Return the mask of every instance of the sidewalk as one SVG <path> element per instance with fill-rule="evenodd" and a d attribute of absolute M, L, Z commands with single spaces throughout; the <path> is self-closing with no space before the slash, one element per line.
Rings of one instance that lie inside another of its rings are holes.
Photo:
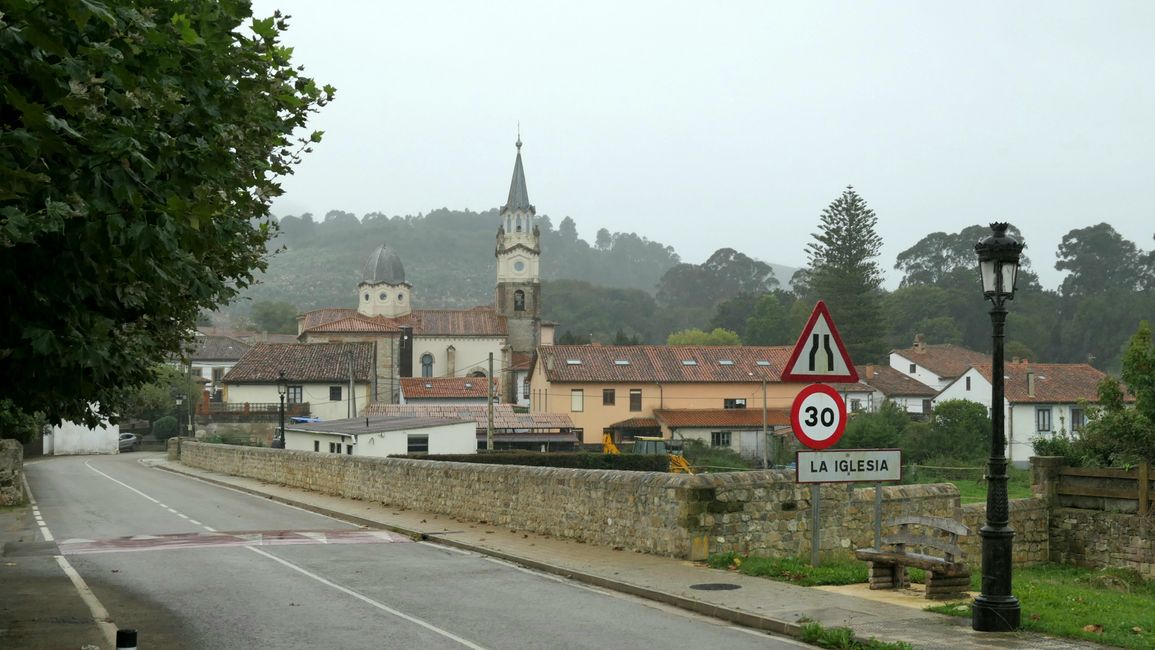
<path fill-rule="evenodd" d="M 971 630 L 969 618 L 954 618 L 923 611 L 931 602 L 911 593 L 871 592 L 863 587 L 808 588 L 702 567 L 691 562 L 608 548 L 369 502 L 339 498 L 271 484 L 256 480 L 213 473 L 159 458 L 152 465 L 373 528 L 388 529 L 457 548 L 472 551 L 595 586 L 661 602 L 747 627 L 797 637 L 804 622 L 815 621 L 826 627 L 849 627 L 861 638 L 873 637 L 887 641 L 903 641 L 923 649 L 1096 649 L 1104 647 L 1092 643 L 1052 638 L 1030 633 L 979 633 Z"/>

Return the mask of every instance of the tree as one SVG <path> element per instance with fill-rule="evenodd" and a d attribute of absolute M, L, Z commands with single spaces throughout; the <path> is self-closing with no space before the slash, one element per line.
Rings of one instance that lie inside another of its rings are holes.
<path fill-rule="evenodd" d="M 819 231 L 813 234 L 814 241 L 807 245 L 808 267 L 805 277 L 810 298 L 824 300 L 829 308 L 852 358 L 857 363 L 873 362 L 882 358 L 887 351 L 881 309 L 881 271 L 875 259 L 879 254 L 883 239 L 876 233 L 877 217 L 851 186 L 821 213 Z"/>
<path fill-rule="evenodd" d="M 835 446 L 840 449 L 876 449 L 901 447 L 906 429 L 911 422 L 910 417 L 900 406 L 889 400 L 885 400 L 877 413 L 861 413 L 853 414 L 848 421 L 843 435 Z"/>
<path fill-rule="evenodd" d="M 742 294 L 758 294 L 770 291 L 777 287 L 778 281 L 770 265 L 751 258 L 730 248 L 716 250 L 707 261 L 700 265 L 681 263 L 675 265 L 664 274 L 658 284 L 656 296 L 659 303 L 668 307 L 685 307 L 711 309 L 721 302 Z"/>
<path fill-rule="evenodd" d="M 42 413 L 28 413 L 16 408 L 13 402 L 7 399 L 0 399 L 0 439 L 14 439 L 23 444 L 36 440 L 43 430 L 46 423 Z"/>
<path fill-rule="evenodd" d="M 333 97 L 332 87 L 319 87 L 290 64 L 290 50 L 277 42 L 287 23 L 280 14 L 241 26 L 252 14 L 248 1 L 196 3 L 48 0 L 5 3 L 0 29 L 0 205 L 0 285 L 8 287 L 0 329 L 0 392 L 24 413 L 42 410 L 52 423 L 67 419 L 96 424 L 103 416 L 114 420 L 132 390 L 149 379 L 153 364 L 179 352 L 202 310 L 211 310 L 235 296 L 265 264 L 266 244 L 274 230 L 269 220 L 269 201 L 282 192 L 278 181 L 321 136 L 320 132 L 295 136 L 309 116 Z"/>
<path fill-rule="evenodd" d="M 912 424 L 907 430 L 905 449 L 907 453 L 908 462 L 918 463 L 937 458 L 968 462 L 980 463 L 990 455 L 990 439 L 991 423 L 986 407 L 981 404 L 965 400 L 948 400 L 937 403 L 929 422 Z"/>
<path fill-rule="evenodd" d="M 668 336 L 667 345 L 723 346 L 734 346 L 741 345 L 741 340 L 736 332 L 717 328 L 707 333 L 698 329 L 690 329 L 672 333 Z"/>
<path fill-rule="evenodd" d="M 737 295 L 716 305 L 714 313 L 709 322 L 708 327 L 728 329 L 737 332 L 744 332 L 746 328 L 746 323 L 754 313 L 757 305 L 762 296 L 770 294 L 757 294 L 745 292 Z"/>
<path fill-rule="evenodd" d="M 194 386 L 186 372 L 169 364 L 159 364 L 154 369 L 154 378 L 136 389 L 132 394 L 120 414 L 123 419 L 142 419 L 150 422 L 166 415 L 185 416 L 189 408 L 187 402 L 178 409 L 176 403 L 176 397 L 180 396 L 182 400 L 193 399 L 192 409 L 195 410 L 200 398 L 198 387 Z"/>
<path fill-rule="evenodd" d="M 1102 223 L 1094 226 L 1072 230 L 1063 236 L 1057 252 L 1056 270 L 1069 271 L 1061 286 L 1061 292 L 1064 297 L 1093 295 L 1109 290 L 1135 291 L 1142 282 L 1143 268 L 1141 254 L 1134 243 L 1124 238 L 1108 224 Z"/>
<path fill-rule="evenodd" d="M 1136 410 L 1155 425 L 1155 348 L 1152 341 L 1152 332 L 1148 321 L 1141 321 L 1138 330 L 1131 338 L 1122 359 L 1122 378 L 1131 394 L 1135 397 Z"/>
<path fill-rule="evenodd" d="M 613 244 L 613 239 L 607 228 L 602 228 L 597 231 L 595 241 L 595 248 L 602 251 L 610 249 Z"/>
<path fill-rule="evenodd" d="M 793 294 L 779 289 L 759 297 L 750 316 L 746 321 L 743 340 L 749 345 L 789 345 L 796 341 L 802 330 L 804 314 L 795 319 L 793 307 L 798 301 Z"/>
<path fill-rule="evenodd" d="M 285 334 L 297 334 L 297 309 L 293 304 L 281 301 L 259 301 L 252 304 L 251 313 L 251 319 L 255 327 L 262 332 Z"/>

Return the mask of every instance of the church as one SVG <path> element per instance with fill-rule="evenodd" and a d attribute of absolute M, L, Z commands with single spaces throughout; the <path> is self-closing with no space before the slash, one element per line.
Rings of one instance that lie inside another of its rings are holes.
<path fill-rule="evenodd" d="M 539 343 L 552 344 L 554 325 L 541 321 L 540 234 L 535 221 L 536 212 L 528 197 L 519 137 L 516 143 L 517 151 L 507 202 L 500 209 L 501 222 L 496 235 L 496 287 L 494 303 L 467 309 L 418 309 L 413 284 L 407 280 L 401 257 L 385 243 L 376 248 L 366 261 L 356 294 L 357 308 L 323 308 L 298 315 L 298 340 L 305 343 L 332 342 L 369 342 L 374 344 L 375 374 L 370 390 L 372 402 L 397 404 L 401 377 L 486 377 L 493 373 L 502 403 L 527 403 L 527 393 L 521 388 Z"/>

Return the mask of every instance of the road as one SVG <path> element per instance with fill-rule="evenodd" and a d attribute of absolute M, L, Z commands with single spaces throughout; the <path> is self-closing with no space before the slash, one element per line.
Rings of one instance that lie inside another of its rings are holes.
<path fill-rule="evenodd" d="M 620 594 L 598 590 L 478 555 L 356 525 L 149 467 L 149 453 L 45 459 L 25 467 L 45 527 L 62 555 L 118 627 L 138 629 L 140 648 L 597 648 L 799 648 L 801 644 Z"/>

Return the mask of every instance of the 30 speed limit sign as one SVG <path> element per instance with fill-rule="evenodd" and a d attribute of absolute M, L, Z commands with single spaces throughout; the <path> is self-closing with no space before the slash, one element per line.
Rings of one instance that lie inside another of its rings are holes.
<path fill-rule="evenodd" d="M 844 400 L 834 388 L 825 384 L 813 384 L 803 389 L 794 400 L 791 410 L 791 421 L 796 437 L 807 447 L 817 450 L 824 449 L 835 444 L 843 434 L 846 423 L 846 409 Z"/>

